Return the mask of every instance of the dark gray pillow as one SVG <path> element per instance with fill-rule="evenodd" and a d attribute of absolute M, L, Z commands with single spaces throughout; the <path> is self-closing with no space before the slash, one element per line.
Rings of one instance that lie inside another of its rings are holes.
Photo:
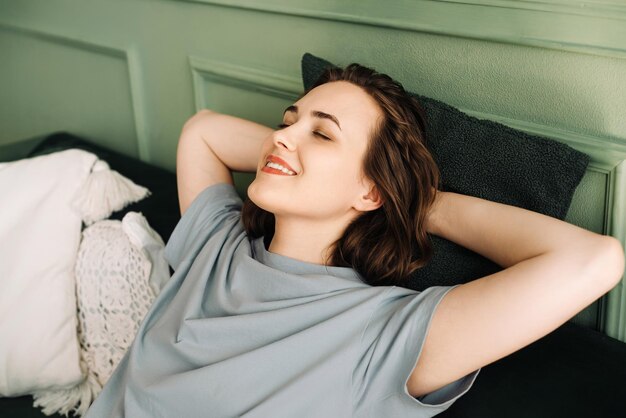
<path fill-rule="evenodd" d="M 567 145 L 547 138 L 531 135 L 495 122 L 478 119 L 442 102 L 410 92 L 418 99 L 425 109 L 427 117 L 426 137 L 427 143 L 441 172 L 443 190 L 469 195 L 534 211 L 563 220 L 567 213 L 575 190 L 582 179 L 590 159 L 587 155 Z M 500 271 L 501 267 L 480 255 L 441 237 L 431 235 L 434 247 L 434 256 L 429 264 L 409 276 L 407 287 L 420 291 L 432 285 L 450 285 L 463 283 Z M 328 61 L 305 52 L 301 61 L 304 89 L 313 85 L 326 67 L 337 67 Z"/>

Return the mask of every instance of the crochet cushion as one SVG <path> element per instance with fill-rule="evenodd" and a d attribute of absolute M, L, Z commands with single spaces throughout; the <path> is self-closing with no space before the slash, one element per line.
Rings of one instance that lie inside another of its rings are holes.
<path fill-rule="evenodd" d="M 127 212 L 122 221 L 107 219 L 95 222 L 83 230 L 75 267 L 78 327 L 78 338 L 80 345 L 81 368 L 87 377 L 71 388 L 53 388 L 33 393 L 34 405 L 42 408 L 45 414 L 59 413 L 66 414 L 71 411 L 80 416 L 84 415 L 92 401 L 96 398 L 134 339 L 138 328 L 154 299 L 169 278 L 169 273 L 164 256 L 164 243 L 139 212 Z"/>

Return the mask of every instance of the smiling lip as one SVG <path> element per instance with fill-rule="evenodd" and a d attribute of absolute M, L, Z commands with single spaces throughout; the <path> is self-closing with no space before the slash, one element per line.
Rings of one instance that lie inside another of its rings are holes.
<path fill-rule="evenodd" d="M 269 155 L 266 160 L 266 162 L 270 162 L 274 163 L 279 164 L 291 171 L 297 174 L 296 170 L 293 169 L 287 162 L 280 158 L 274 155 Z M 288 174 L 274 168 L 269 167 L 264 165 L 261 170 L 268 173 L 289 176 L 293 174 Z"/>

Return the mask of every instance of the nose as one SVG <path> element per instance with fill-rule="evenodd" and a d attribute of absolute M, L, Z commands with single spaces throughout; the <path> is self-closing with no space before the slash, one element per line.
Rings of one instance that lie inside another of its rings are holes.
<path fill-rule="evenodd" d="M 275 145 L 280 148 L 283 148 L 290 151 L 295 151 L 295 141 L 292 137 L 293 133 L 285 132 L 289 128 L 285 128 L 274 132 L 274 136 L 273 141 Z"/>

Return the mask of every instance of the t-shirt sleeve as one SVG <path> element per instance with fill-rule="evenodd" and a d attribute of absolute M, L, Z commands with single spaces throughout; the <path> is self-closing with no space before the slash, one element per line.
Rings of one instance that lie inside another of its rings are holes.
<path fill-rule="evenodd" d="M 219 183 L 207 187 L 197 195 L 182 216 L 171 235 L 165 247 L 165 258 L 175 271 L 186 256 L 195 256 L 209 239 L 219 231 L 240 223 L 242 202 L 233 185 L 225 183 Z"/>
<path fill-rule="evenodd" d="M 444 411 L 457 399 L 467 392 L 473 384 L 480 370 L 478 370 L 429 394 L 416 398 L 409 394 L 406 384 L 419 356 L 436 307 L 445 294 L 455 286 L 435 286 L 416 294 L 403 288 L 393 287 L 389 289 L 373 313 L 362 335 L 359 357 L 353 376 L 353 391 L 355 406 L 355 417 L 363 418 L 368 417 L 392 416 L 431 417 Z"/>

